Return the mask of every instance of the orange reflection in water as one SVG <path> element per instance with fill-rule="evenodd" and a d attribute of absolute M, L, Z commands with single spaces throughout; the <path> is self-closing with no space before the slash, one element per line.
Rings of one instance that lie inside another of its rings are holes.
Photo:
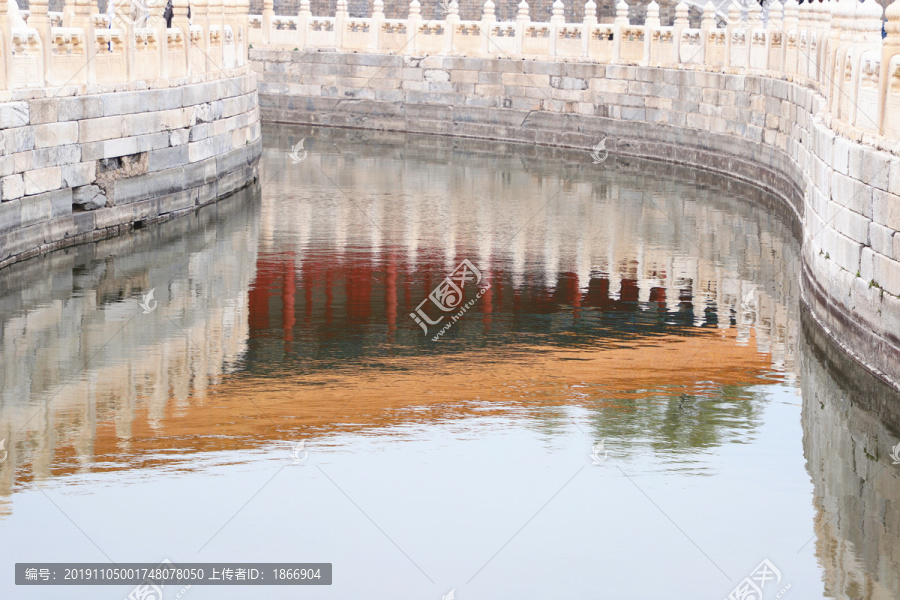
<path fill-rule="evenodd" d="M 698 392 L 711 387 L 754 385 L 771 373 L 771 357 L 755 350 L 755 343 L 737 344 L 735 330 L 705 328 L 690 336 L 665 335 L 643 338 L 639 347 L 618 341 L 594 349 L 564 350 L 528 346 L 502 347 L 502 353 L 489 350 L 469 351 L 450 357 L 437 355 L 385 359 L 373 367 L 350 366 L 323 374 L 301 375 L 283 374 L 274 379 L 240 375 L 209 388 L 205 400 L 193 398 L 186 404 L 169 401 L 163 416 L 152 421 L 144 403 L 136 407 L 130 437 L 123 441 L 112 419 L 97 423 L 94 460 L 111 462 L 94 466 L 93 470 L 115 470 L 164 464 L 163 452 L 174 456 L 199 452 L 250 449 L 278 440 L 294 441 L 339 432 L 363 433 L 411 423 L 489 415 L 513 415 L 548 406 L 625 407 L 620 401 Z M 76 471 L 74 446 L 56 447 L 53 474 L 60 475 Z"/>

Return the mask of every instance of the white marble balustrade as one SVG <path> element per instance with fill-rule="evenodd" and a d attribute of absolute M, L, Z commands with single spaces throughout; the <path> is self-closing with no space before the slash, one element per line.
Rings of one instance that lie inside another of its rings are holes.
<path fill-rule="evenodd" d="M 247 43 L 249 0 L 195 0 L 191 2 L 192 16 L 188 18 L 188 0 L 175 0 L 172 27 L 167 27 L 163 14 L 165 2 L 155 4 L 146 19 L 133 18 L 130 2 L 120 2 L 121 6 L 109 14 L 98 14 L 96 0 L 66 0 L 64 12 L 48 12 L 48 0 L 31 0 L 29 11 L 11 11 L 7 2 L 0 2 L 0 88 L 8 90 L 52 86 L 79 85 L 179 78 L 238 67 L 247 64 Z"/>

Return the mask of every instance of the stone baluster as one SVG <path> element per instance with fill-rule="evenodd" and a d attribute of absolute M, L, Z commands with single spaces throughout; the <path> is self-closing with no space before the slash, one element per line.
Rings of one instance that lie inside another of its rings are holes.
<path fill-rule="evenodd" d="M 415 55 L 415 40 L 421 21 L 421 9 L 419 0 L 411 0 L 409 7 L 409 12 L 407 24 L 407 41 L 404 54 Z"/>
<path fill-rule="evenodd" d="M 3 42 L 0 46 L 0 53 L 2 53 L 0 60 L 0 69 L 3 69 L 0 73 L 0 89 L 11 89 L 12 66 L 11 61 L 12 52 L 11 33 L 7 2 L 0 2 L 0 42 Z"/>
<path fill-rule="evenodd" d="M 213 65 L 216 67 L 221 68 L 223 64 L 223 35 L 222 16 L 223 0 L 208 0 L 208 16 L 210 24 L 210 33 L 211 39 L 216 35 L 216 44 L 211 43 L 209 55 Z"/>
<path fill-rule="evenodd" d="M 589 44 L 593 28 L 598 22 L 596 14 L 597 6 L 594 0 L 588 0 L 585 5 L 582 36 L 582 57 L 589 57 Z"/>
<path fill-rule="evenodd" d="M 824 80 L 824 75 L 826 72 L 826 68 L 828 53 L 828 38 L 831 30 L 832 8 L 833 0 L 825 0 L 825 2 L 815 4 L 818 15 L 817 41 L 818 45 L 817 54 L 817 67 L 816 80 L 821 85 Z"/>
<path fill-rule="evenodd" d="M 675 45 L 673 58 L 677 64 L 683 64 L 689 62 L 691 57 L 682 50 L 681 40 L 683 31 L 689 28 L 689 22 L 688 18 L 689 12 L 689 6 L 682 0 L 676 6 L 676 14 L 673 26 L 673 40 Z"/>
<path fill-rule="evenodd" d="M 767 51 L 768 61 L 767 66 L 770 71 L 782 72 L 784 68 L 784 59 L 787 42 L 787 37 L 784 33 L 783 19 L 784 15 L 784 5 L 778 0 L 773 0 L 769 7 L 769 21 L 767 25 Z M 776 43 L 781 45 L 776 46 L 774 52 L 772 48 Z"/>
<path fill-rule="evenodd" d="M 653 40 L 654 32 L 659 30 L 661 26 L 660 15 L 660 9 L 659 5 L 655 0 L 651 0 L 647 7 L 645 23 L 644 58 L 644 64 L 654 64 L 658 62 L 654 60 L 654 52 L 652 40 Z"/>
<path fill-rule="evenodd" d="M 853 40 L 855 36 L 855 30 L 856 10 L 859 3 L 858 0 L 841 0 L 837 6 L 835 14 L 837 21 L 838 33 L 834 63 L 835 69 L 833 80 L 833 97 L 831 101 L 831 112 L 833 117 L 843 120 L 847 118 L 841 109 L 842 105 L 846 108 L 847 102 L 843 97 L 844 93 L 851 93 L 847 90 L 846 73 L 848 64 L 847 57 L 848 51 L 853 45 Z"/>
<path fill-rule="evenodd" d="M 74 18 L 76 0 L 65 0 L 62 12 L 62 27 L 72 27 L 73 18 Z"/>
<path fill-rule="evenodd" d="M 877 106 L 864 108 L 865 113 L 860 113 L 860 100 L 858 92 L 861 88 L 865 65 L 862 60 L 864 53 L 882 50 L 883 46 L 881 36 L 882 22 L 884 11 L 875 0 L 864 0 L 856 6 L 857 14 L 855 26 L 854 49 L 851 87 L 847 92 L 851 95 L 851 100 L 848 104 L 849 112 L 847 116 L 848 122 L 858 126 L 863 119 L 869 123 L 878 124 Z"/>
<path fill-rule="evenodd" d="M 310 0 L 300 0 L 297 23 L 298 49 L 303 50 L 307 45 L 309 28 L 312 18 Z M 373 22 L 374 49 L 378 47 L 378 42 L 380 29 L 380 25 L 384 19 L 382 0 L 375 0 L 373 8 L 373 15 L 376 19 Z M 380 21 L 376 20 L 380 13 Z M 378 25 L 377 29 L 374 25 Z"/>
<path fill-rule="evenodd" d="M 706 31 L 710 31 L 716 28 L 716 9 L 711 0 L 704 5 L 702 15 L 701 24 L 700 29 Z"/>
<path fill-rule="evenodd" d="M 809 37 L 810 67 L 807 72 L 808 78 L 817 79 L 817 75 L 816 71 L 819 70 L 821 64 L 820 60 L 822 44 L 821 41 L 822 14 L 823 4 L 819 2 L 810 3 L 810 26 Z M 816 43 L 815 51 L 813 50 L 813 39 Z"/>
<path fill-rule="evenodd" d="M 616 15 L 613 26 L 613 37 L 614 41 L 613 48 L 613 63 L 619 63 L 622 59 L 622 31 L 629 26 L 628 10 L 629 8 L 625 0 L 620 0 L 616 5 Z"/>
<path fill-rule="evenodd" d="M 518 5 L 518 9 L 516 17 L 516 32 L 515 49 L 516 55 L 520 56 L 524 53 L 523 46 L 524 38 L 527 26 L 530 21 L 529 6 L 526 0 L 522 0 Z"/>
<path fill-rule="evenodd" d="M 183 71 L 186 75 L 190 75 L 191 71 L 190 51 L 190 23 L 187 15 L 188 11 L 188 0 L 173 0 L 173 10 L 172 27 L 179 30 L 182 36 L 184 52 L 183 61 L 184 59 L 184 67 Z"/>
<path fill-rule="evenodd" d="M 452 54 L 453 45 L 456 34 L 456 30 L 460 20 L 459 13 L 459 6 L 457 0 L 451 0 L 448 6 L 448 13 L 445 18 L 447 31 L 445 36 L 446 40 L 445 47 L 445 54 Z"/>
<path fill-rule="evenodd" d="M 191 20 L 194 25 L 200 28 L 200 37 L 196 42 L 192 42 L 200 49 L 203 58 L 201 65 L 191 64 L 191 72 L 196 74 L 198 71 L 206 73 L 209 69 L 210 35 L 209 28 L 210 24 L 208 10 L 208 0 L 190 0 L 191 14 Z M 265 28 L 263 28 L 263 34 L 265 35 Z"/>
<path fill-rule="evenodd" d="M 824 88 L 830 91 L 825 93 L 828 103 L 829 111 L 832 111 L 837 97 L 837 83 L 836 78 L 839 67 L 838 60 L 838 54 L 842 29 L 842 18 L 841 13 L 845 0 L 833 0 L 830 4 L 830 26 L 827 41 L 827 57 L 821 82 Z"/>
<path fill-rule="evenodd" d="M 263 0 L 263 7 L 261 19 L 262 37 L 264 44 L 269 44 L 271 37 L 270 33 L 273 26 L 273 20 L 275 15 L 274 10 L 274 0 Z"/>
<path fill-rule="evenodd" d="M 249 45 L 249 11 L 250 5 L 249 0 L 237 0 L 237 18 L 239 29 L 239 35 L 240 65 L 246 65 L 249 57 L 248 47 Z"/>
<path fill-rule="evenodd" d="M 734 30 L 744 26 L 741 22 L 741 7 L 737 2 L 732 1 L 728 9 L 728 17 L 726 25 L 726 65 L 732 66 L 733 62 L 732 53 Z"/>
<path fill-rule="evenodd" d="M 51 61 L 52 45 L 51 23 L 48 14 L 48 0 L 30 0 L 30 15 L 28 19 L 28 25 L 36 30 L 42 45 L 43 81 L 47 82 L 52 80 L 51 73 L 52 65 Z"/>
<path fill-rule="evenodd" d="M 347 0 L 337 0 L 336 6 L 334 30 L 334 40 L 335 48 L 342 49 L 343 45 L 343 33 L 345 30 L 346 24 L 349 19 Z"/>
<path fill-rule="evenodd" d="M 891 85 L 894 74 L 891 64 L 894 57 L 900 55 L 900 0 L 896 0 L 885 9 L 886 21 L 885 26 L 886 36 L 883 43 L 879 80 L 879 106 L 877 123 L 879 132 L 883 135 L 888 125 L 886 115 L 888 108 L 887 100 L 891 92 Z"/>
<path fill-rule="evenodd" d="M 496 22 L 495 5 L 492 0 L 486 0 L 483 6 L 482 18 L 480 26 L 482 30 L 481 41 L 481 54 L 487 54 L 492 53 L 496 48 L 490 38 L 492 34 L 492 30 Z"/>
<path fill-rule="evenodd" d="M 799 57 L 799 6 L 797 0 L 786 0 L 783 6 L 783 26 L 785 51 L 782 70 L 786 73 L 792 74 L 797 73 Z"/>
<path fill-rule="evenodd" d="M 564 12 L 564 5 L 562 0 L 555 0 L 552 5 L 552 11 L 550 19 L 550 49 L 549 47 L 550 56 L 556 56 L 557 42 L 560 28 L 564 26 L 565 21 Z"/>
<path fill-rule="evenodd" d="M 716 28 L 716 9 L 711 0 L 704 5 L 700 27 L 701 31 L 701 41 L 704 52 L 704 64 L 708 65 L 711 61 L 709 49 L 710 45 L 709 39 Z"/>
<path fill-rule="evenodd" d="M 163 15 L 165 8 L 165 2 L 158 2 L 148 6 L 149 10 L 148 27 L 152 28 L 157 41 L 157 53 L 159 69 L 158 73 L 160 78 L 164 79 L 168 77 L 168 46 L 167 25 Z"/>
<path fill-rule="evenodd" d="M 70 27 L 81 29 L 84 33 L 84 49 L 86 80 L 89 83 L 96 83 L 96 73 L 94 60 L 97 50 L 96 38 L 95 31 L 91 17 L 91 4 L 90 0 L 67 0 L 65 5 L 70 11 L 68 17 L 68 25 L 64 25 Z M 64 20 L 66 15 L 64 11 Z"/>
<path fill-rule="evenodd" d="M 750 31 L 750 68 L 767 70 L 769 62 L 769 37 L 763 25 L 762 14 L 762 6 L 757 2 L 751 2 L 750 7 L 747 11 L 747 20 Z M 764 43 L 761 50 L 757 42 L 760 36 L 762 36 Z"/>
<path fill-rule="evenodd" d="M 763 24 L 762 17 L 762 6 L 757 2 L 751 2 L 748 11 L 748 26 L 751 32 L 751 33 L 761 29 Z"/>

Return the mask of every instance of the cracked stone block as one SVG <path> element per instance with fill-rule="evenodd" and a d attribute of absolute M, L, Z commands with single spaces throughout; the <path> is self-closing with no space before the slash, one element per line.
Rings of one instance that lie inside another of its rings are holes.
<path fill-rule="evenodd" d="M 73 189 L 73 197 L 72 204 L 80 209 L 85 211 L 94 210 L 106 206 L 107 200 L 100 187 L 93 185 L 87 185 Z"/>

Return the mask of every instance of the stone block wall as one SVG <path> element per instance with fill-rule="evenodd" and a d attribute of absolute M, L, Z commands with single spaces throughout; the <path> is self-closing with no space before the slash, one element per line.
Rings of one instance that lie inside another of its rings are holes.
<path fill-rule="evenodd" d="M 135 226 L 184 214 L 224 196 L 256 180 L 261 143 L 255 74 L 245 67 L 233 71 L 196 76 L 189 80 L 160 80 L 156 88 L 143 83 L 97 85 L 55 89 L 32 89 L 8 93 L 11 100 L 0 105 L 0 266 L 61 247 L 107 237 Z"/>
<path fill-rule="evenodd" d="M 820 325 L 849 353 L 895 387 L 900 376 L 900 157 L 841 137 L 833 131 L 823 96 L 794 82 L 758 75 L 743 75 L 687 69 L 607 65 L 575 61 L 521 61 L 483 58 L 427 57 L 252 50 L 251 67 L 259 72 L 262 118 L 273 121 L 465 136 L 588 149 L 604 138 L 608 148 L 621 154 L 660 159 L 702 168 L 750 181 L 780 196 L 796 214 L 803 241 L 803 297 Z"/>

